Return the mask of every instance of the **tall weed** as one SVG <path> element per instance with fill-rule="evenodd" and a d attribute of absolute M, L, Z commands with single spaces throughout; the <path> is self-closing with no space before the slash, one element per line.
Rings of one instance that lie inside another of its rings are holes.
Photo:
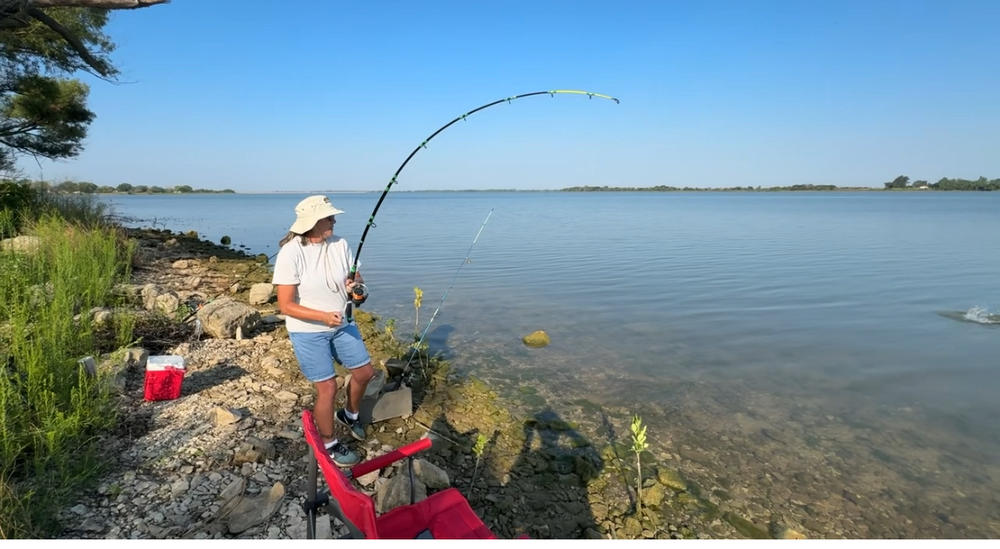
<path fill-rule="evenodd" d="M 90 312 L 91 308 L 115 305 L 114 284 L 128 280 L 133 248 L 113 230 L 69 222 L 49 212 L 36 221 L 22 227 L 40 238 L 41 247 L 34 253 L 0 252 L 0 359 L 0 366 L 6 370 L 0 378 L 0 537 L 42 536 L 54 527 L 54 514 L 66 495 L 95 473 L 94 438 L 115 423 L 114 403 L 104 379 L 87 377 L 77 361 L 83 356 L 99 354 Z M 117 341 L 130 341 L 132 323 L 125 321 L 115 323 Z"/>

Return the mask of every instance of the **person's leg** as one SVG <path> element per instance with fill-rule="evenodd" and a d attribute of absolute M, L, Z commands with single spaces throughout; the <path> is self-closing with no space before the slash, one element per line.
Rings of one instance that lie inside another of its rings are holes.
<path fill-rule="evenodd" d="M 374 369 L 370 362 L 351 370 L 351 379 L 347 389 L 347 397 L 346 408 L 353 414 L 359 413 L 361 400 L 369 382 L 374 375 Z"/>
<path fill-rule="evenodd" d="M 316 391 L 316 399 L 313 409 L 313 417 L 324 444 L 336 440 L 334 432 L 334 424 L 335 402 L 337 388 L 336 377 L 315 383 L 314 384 Z"/>
<path fill-rule="evenodd" d="M 361 401 L 368 384 L 374 374 L 370 357 L 365 347 L 359 330 L 356 325 L 352 324 L 337 331 L 334 340 L 334 353 L 340 363 L 351 372 L 351 379 L 347 389 L 347 397 L 344 409 L 336 412 L 336 419 L 348 427 L 352 436 L 358 440 L 364 440 L 365 434 L 364 426 L 358 420 Z"/>

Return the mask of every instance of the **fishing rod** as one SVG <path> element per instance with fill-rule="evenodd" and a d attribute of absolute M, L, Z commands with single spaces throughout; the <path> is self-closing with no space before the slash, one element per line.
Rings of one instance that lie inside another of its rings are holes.
<path fill-rule="evenodd" d="M 353 282 L 357 273 L 357 268 L 361 252 L 367 235 L 370 229 L 374 227 L 374 218 L 392 186 L 397 182 L 400 173 L 419 150 L 426 147 L 427 143 L 439 134 L 457 122 L 465 119 L 475 113 L 502 103 L 510 103 L 515 100 L 527 97 L 545 95 L 553 97 L 557 94 L 584 95 L 591 99 L 595 97 L 610 100 L 619 105 L 620 100 L 608 95 L 580 90 L 549 90 L 526 93 L 504 98 L 482 105 L 455 118 L 432 133 L 419 144 L 406 158 L 392 176 L 379 198 L 371 214 L 360 239 L 348 277 Z M 346 307 L 345 317 L 349 322 L 352 318 L 352 306 L 358 306 L 367 299 L 367 287 L 362 283 L 352 284 L 350 299 Z"/>
<path fill-rule="evenodd" d="M 466 256 L 458 267 L 453 275 L 449 285 L 443 294 L 440 302 L 429 320 L 418 341 L 412 346 L 413 350 L 410 355 L 402 371 L 401 378 L 408 370 L 413 357 L 417 355 L 431 325 L 437 316 L 449 293 L 454 285 L 460 270 L 466 264 L 471 262 L 471 252 L 477 243 L 482 232 L 495 210 L 491 208 L 475 236 L 473 241 L 468 250 Z"/>

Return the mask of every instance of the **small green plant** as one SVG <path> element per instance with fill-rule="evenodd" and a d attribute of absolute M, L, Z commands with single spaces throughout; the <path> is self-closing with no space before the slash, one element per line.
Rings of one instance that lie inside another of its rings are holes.
<path fill-rule="evenodd" d="M 221 237 L 220 242 L 222 245 L 226 245 L 227 246 L 231 244 L 231 237 L 227 235 L 225 235 Z"/>
<path fill-rule="evenodd" d="M 476 456 L 476 460 L 472 482 L 474 485 L 478 474 L 478 469 L 488 440 L 486 436 L 481 433 L 476 436 L 476 440 L 472 448 L 472 453 Z"/>
<path fill-rule="evenodd" d="M 396 320 L 395 318 L 390 318 L 385 321 L 384 332 L 390 340 L 394 339 L 394 335 Z"/>
<path fill-rule="evenodd" d="M 648 448 L 648 444 L 646 438 L 646 426 L 643 425 L 640 417 L 637 414 L 633 416 L 630 427 L 632 442 L 631 450 L 636 454 L 637 466 L 637 514 L 642 512 L 642 496 L 641 492 L 642 478 L 640 454 Z"/>
<path fill-rule="evenodd" d="M 422 304 L 422 300 L 423 292 L 419 287 L 414 287 L 414 292 L 415 296 L 414 300 L 415 314 L 415 335 L 419 335 L 419 311 Z"/>

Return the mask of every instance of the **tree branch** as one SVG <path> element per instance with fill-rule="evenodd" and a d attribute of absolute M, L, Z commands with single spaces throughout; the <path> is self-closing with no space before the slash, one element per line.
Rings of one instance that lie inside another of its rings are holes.
<path fill-rule="evenodd" d="M 12 29 L 21 28 L 30 24 L 29 10 L 32 8 L 45 9 L 59 7 L 111 9 L 137 9 L 170 2 L 168 0 L 0 0 L 0 29 Z"/>
<path fill-rule="evenodd" d="M 38 8 L 33 6 L 29 6 L 27 13 L 47 26 L 62 37 L 78 54 L 85 63 L 96 71 L 102 76 L 108 76 L 111 72 L 108 66 L 102 61 L 93 56 L 83 43 L 74 35 L 66 29 L 57 21 Z"/>
<path fill-rule="evenodd" d="M 170 2 L 168 0 L 27 0 L 31 6 L 40 8 L 65 7 L 97 8 L 104 9 L 137 9 Z"/>

